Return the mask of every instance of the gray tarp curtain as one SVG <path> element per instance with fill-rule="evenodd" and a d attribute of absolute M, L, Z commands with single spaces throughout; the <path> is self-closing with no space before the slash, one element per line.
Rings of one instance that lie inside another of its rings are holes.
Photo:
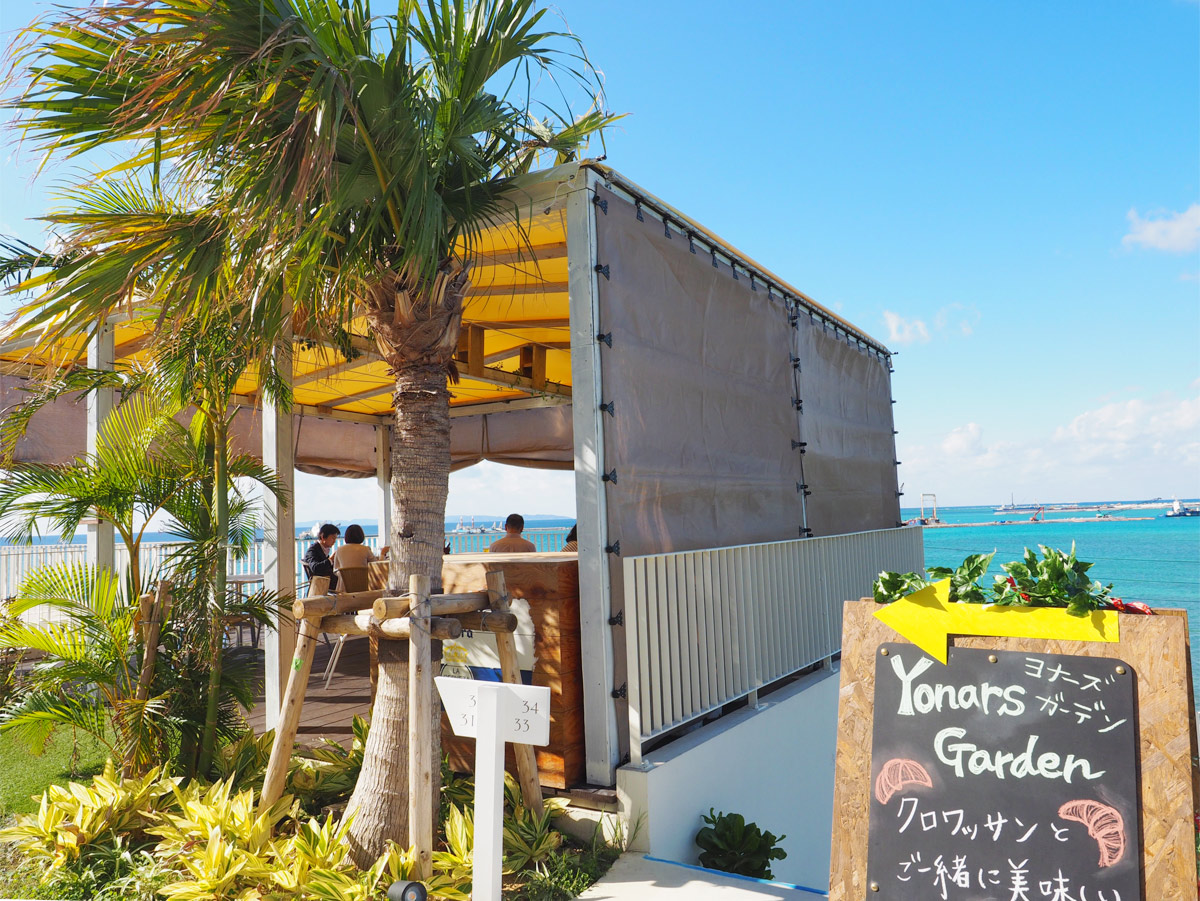
<path fill-rule="evenodd" d="M 608 269 L 598 277 L 600 329 L 612 339 L 600 344 L 603 402 L 613 404 L 611 415 L 604 413 L 604 469 L 617 477 L 606 484 L 608 546 L 619 542 L 619 554 L 609 554 L 612 613 L 624 609 L 622 557 L 799 538 L 805 523 L 800 484 L 809 486 L 807 525 L 814 536 L 896 527 L 899 518 L 888 363 L 800 311 L 791 320 L 784 300 L 758 281 L 755 291 L 744 268 L 735 279 L 729 264 L 674 230 L 668 238 L 659 220 L 638 221 L 636 206 L 600 188 L 596 195 L 608 205 L 593 206 L 597 233 L 597 265 Z M 618 685 L 625 677 L 625 647 L 619 640 L 613 644 Z M 617 716 L 623 746 L 627 721 Z M 804 455 L 794 442 L 807 442 Z"/>
<path fill-rule="evenodd" d="M 295 414 L 294 421 L 296 448 L 296 469 L 311 474 L 361 478 L 374 477 L 376 472 L 375 451 L 375 426 L 365 423 L 351 423 Z M 67 463 L 86 452 L 86 405 L 82 399 L 63 398 L 42 409 L 31 418 L 26 434 L 18 443 L 15 456 L 16 462 Z M 261 412 L 247 408 L 239 408 L 232 425 L 233 445 L 236 451 L 261 457 Z M 27 380 L 16 376 L 0 376 L 0 417 L 28 398 L 27 393 L 21 389 Z"/>

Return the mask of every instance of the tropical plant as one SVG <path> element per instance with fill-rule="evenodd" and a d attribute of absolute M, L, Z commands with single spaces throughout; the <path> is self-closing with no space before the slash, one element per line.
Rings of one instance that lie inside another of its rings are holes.
<path fill-rule="evenodd" d="M 32 752 L 39 753 L 54 728 L 76 728 L 98 739 L 128 772 L 140 772 L 164 756 L 169 746 L 170 729 L 165 698 L 160 696 L 139 697 L 137 604 L 125 596 L 121 579 L 115 573 L 76 562 L 36 569 L 24 579 L 9 610 L 17 616 L 43 604 L 62 614 L 62 620 L 36 623 L 13 619 L 0 632 L 0 647 L 30 649 L 43 655 L 28 676 L 24 686 L 0 713 L 0 730 L 20 737 Z"/>
<path fill-rule="evenodd" d="M 64 235 L 65 252 L 39 262 L 47 269 L 16 286 L 39 291 L 16 333 L 39 334 L 44 342 L 88 332 L 138 290 L 163 324 L 202 322 L 218 307 L 262 339 L 263 354 L 287 344 L 289 332 L 346 350 L 345 325 L 365 313 L 376 345 L 396 378 L 392 469 L 398 533 L 390 537 L 393 585 L 424 572 L 438 587 L 449 464 L 449 388 L 471 263 L 484 227 L 519 212 L 513 198 L 537 157 L 570 160 L 588 138 L 615 119 L 602 110 L 599 81 L 573 35 L 545 29 L 532 0 L 401 0 L 395 15 L 372 14 L 364 0 L 318 3 L 311 0 L 114 0 L 103 6 L 59 13 L 29 29 L 15 61 L 31 75 L 29 89 L 13 104 L 24 113 L 20 125 L 48 150 L 72 154 L 112 145 L 131 155 L 117 170 L 154 169 L 151 203 L 131 202 L 124 183 L 100 185 L 70 202 L 87 212 L 52 216 Z M 380 680 L 371 750 L 350 809 L 357 811 L 351 839 L 354 858 L 365 865 L 406 832 L 406 664 L 386 641 L 379 650 Z M 590 112 L 534 115 L 534 93 L 585 92 Z M 160 165 L 173 195 L 157 179 Z"/>
<path fill-rule="evenodd" d="M 127 846 L 147 843 L 146 831 L 155 820 L 157 812 L 170 800 L 175 783 L 156 767 L 140 777 L 121 779 L 110 759 L 103 773 L 95 776 L 90 786 L 72 783 L 67 787 L 51 786 L 43 796 L 37 813 L 18 817 L 15 825 L 0 831 L 0 841 L 19 843 L 25 856 L 43 863 L 46 877 L 84 857 L 105 853 L 116 842 Z"/>
<path fill-rule="evenodd" d="M 1088 577 L 1087 572 L 1094 564 L 1078 560 L 1074 541 L 1069 553 L 1039 544 L 1041 556 L 1027 547 L 1022 560 L 1001 565 L 1006 576 L 996 576 L 993 588 L 994 602 L 1003 605 L 1044 606 L 1066 607 L 1069 614 L 1083 616 L 1091 611 L 1105 607 L 1111 594 L 1112 584 L 1105 585 Z"/>
<path fill-rule="evenodd" d="M 186 433 L 163 406 L 147 394 L 118 405 L 99 427 L 95 451 L 64 464 L 10 463 L 0 489 L 0 524 L 3 536 L 13 542 L 27 542 L 44 529 L 62 536 L 73 536 L 83 521 L 93 516 L 112 524 L 128 552 L 131 598 L 147 589 L 140 570 L 140 545 L 149 522 L 172 503 L 182 489 L 200 478 L 199 462 L 189 452 Z M 13 429 L 11 418 L 4 427 Z"/>
<path fill-rule="evenodd" d="M 986 589 L 977 584 L 986 574 L 995 555 L 993 551 L 991 554 L 977 554 L 968 556 L 959 566 L 952 570 L 946 567 L 928 567 L 927 577 L 910 572 L 901 574 L 887 571 L 880 573 L 872 586 L 876 603 L 887 603 L 899 597 L 905 596 L 940 581 L 950 579 L 949 594 L 951 602 L 987 603 Z"/>
<path fill-rule="evenodd" d="M 701 817 L 706 826 L 700 829 L 694 841 L 702 849 L 699 858 L 701 865 L 710 868 L 757 878 L 772 879 L 771 861 L 786 859 L 786 852 L 777 846 L 786 836 L 776 836 L 768 831 L 762 831 L 755 822 L 747 823 L 740 813 L 716 813 L 710 807 L 710 813 Z"/>
<path fill-rule="evenodd" d="M 1069 553 L 1039 544 L 1040 555 L 1027 547 L 1022 560 L 1001 564 L 1004 575 L 996 575 L 992 584 L 985 587 L 978 583 L 989 569 L 995 553 L 970 555 L 954 570 L 944 567 L 929 567 L 927 577 L 912 573 L 882 572 L 872 585 L 876 603 L 889 603 L 942 580 L 950 579 L 949 596 L 951 602 L 1021 606 L 1065 607 L 1071 615 L 1081 616 L 1114 603 L 1122 609 L 1127 609 L 1111 597 L 1112 584 L 1105 585 L 1088 577 L 1087 572 L 1094 564 L 1078 560 L 1074 542 Z M 1149 612 L 1137 605 L 1133 612 Z"/>

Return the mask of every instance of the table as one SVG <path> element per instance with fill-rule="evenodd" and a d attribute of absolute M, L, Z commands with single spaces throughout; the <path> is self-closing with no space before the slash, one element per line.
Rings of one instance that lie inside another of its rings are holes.
<path fill-rule="evenodd" d="M 227 592 L 235 593 L 239 601 L 243 601 L 250 593 L 249 586 L 257 584 L 265 584 L 264 574 L 260 573 L 227 574 L 226 580 Z M 242 626 L 249 627 L 252 647 L 257 647 L 258 641 L 258 625 L 252 618 L 240 615 L 233 615 L 225 618 L 225 628 L 235 628 L 237 646 L 241 647 L 242 639 Z"/>

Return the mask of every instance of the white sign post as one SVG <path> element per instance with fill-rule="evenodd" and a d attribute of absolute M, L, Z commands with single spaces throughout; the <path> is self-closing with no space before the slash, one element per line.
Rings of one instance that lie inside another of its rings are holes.
<path fill-rule="evenodd" d="M 473 875 L 472 901 L 501 901 L 504 750 L 506 742 L 538 746 L 549 744 L 550 688 L 437 676 L 435 680 L 455 735 L 476 738 Z"/>

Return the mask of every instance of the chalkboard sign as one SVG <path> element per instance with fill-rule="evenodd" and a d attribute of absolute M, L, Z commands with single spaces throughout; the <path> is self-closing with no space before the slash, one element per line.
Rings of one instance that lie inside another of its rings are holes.
<path fill-rule="evenodd" d="M 866 898 L 881 901 L 978 901 L 1134 901 L 1141 898 L 1135 675 L 1127 663 L 1107 658 L 952 648 L 945 667 L 909 643 L 884 643 L 876 653 Z"/>

